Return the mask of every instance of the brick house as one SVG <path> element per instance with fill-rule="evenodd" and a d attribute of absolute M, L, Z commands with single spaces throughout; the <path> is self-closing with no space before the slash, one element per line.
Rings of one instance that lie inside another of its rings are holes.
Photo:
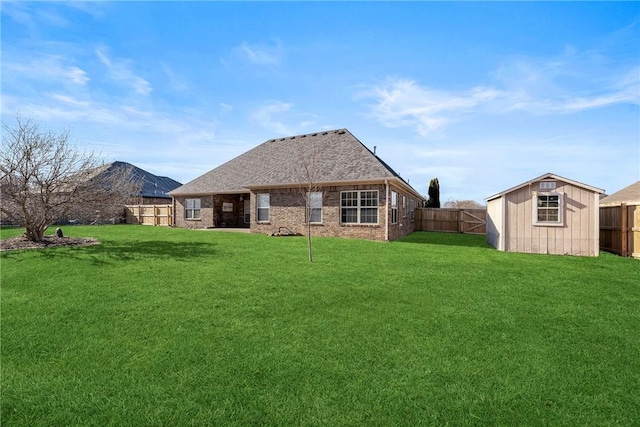
<path fill-rule="evenodd" d="M 256 233 L 274 234 L 280 232 L 305 233 L 308 216 L 315 236 L 351 237 L 385 241 L 397 239 L 414 231 L 414 211 L 425 199 L 372 151 L 366 147 L 345 128 L 269 140 L 220 166 L 170 192 L 173 199 L 175 226 L 186 228 L 245 227 Z"/>

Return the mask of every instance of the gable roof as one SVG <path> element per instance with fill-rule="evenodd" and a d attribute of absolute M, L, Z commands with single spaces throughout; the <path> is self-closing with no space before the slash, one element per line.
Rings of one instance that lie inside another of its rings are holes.
<path fill-rule="evenodd" d="M 640 181 L 638 181 L 600 200 L 600 206 L 612 206 L 619 205 L 623 203 L 636 205 L 640 205 Z"/>
<path fill-rule="evenodd" d="M 315 185 L 336 185 L 334 184 L 377 182 L 387 180 L 396 182 L 418 197 L 424 198 L 392 169 L 365 146 L 346 129 L 334 130 L 267 140 L 256 147 L 170 192 L 171 196 L 234 193 L 241 193 L 253 189 L 297 186 L 309 181 L 303 165 L 308 165 Z"/>
<path fill-rule="evenodd" d="M 132 168 L 132 176 L 134 180 L 141 182 L 141 187 L 140 192 L 135 196 L 162 198 L 170 199 L 169 192 L 181 186 L 181 183 L 170 178 L 162 176 L 157 176 L 129 163 L 120 161 L 115 161 L 95 169 L 91 175 L 95 177 L 127 168 Z"/>
<path fill-rule="evenodd" d="M 520 189 L 527 186 L 539 181 L 549 179 L 562 181 L 577 187 L 579 187 L 601 194 L 605 191 L 602 189 L 587 185 L 571 179 L 565 178 L 561 176 L 550 173 L 546 173 L 538 177 L 525 182 L 521 184 L 503 191 L 487 198 L 486 201 L 490 201 L 501 197 L 507 194 Z"/>

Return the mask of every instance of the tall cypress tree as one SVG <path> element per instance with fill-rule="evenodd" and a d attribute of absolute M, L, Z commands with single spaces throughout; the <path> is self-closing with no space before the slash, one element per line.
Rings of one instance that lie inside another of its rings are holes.
<path fill-rule="evenodd" d="M 439 183 L 438 178 L 433 178 L 430 182 L 428 193 L 429 194 L 429 198 L 427 202 L 426 207 L 431 208 L 440 208 L 440 194 Z"/>

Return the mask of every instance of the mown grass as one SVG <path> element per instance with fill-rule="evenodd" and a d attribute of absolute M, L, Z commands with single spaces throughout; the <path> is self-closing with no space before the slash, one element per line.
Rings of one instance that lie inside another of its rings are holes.
<path fill-rule="evenodd" d="M 337 239 L 314 239 L 314 264 L 308 264 L 305 239 L 134 226 L 65 227 L 65 235 L 100 238 L 102 245 L 80 248 L 57 248 L 1 254 L 2 425 L 48 426 L 53 425 L 368 425 L 632 425 L 640 423 L 640 262 L 605 254 L 596 259 L 500 253 L 485 246 L 484 237 L 418 232 L 398 242 L 386 243 Z M 15 232 L 2 229 L 3 238 Z"/>

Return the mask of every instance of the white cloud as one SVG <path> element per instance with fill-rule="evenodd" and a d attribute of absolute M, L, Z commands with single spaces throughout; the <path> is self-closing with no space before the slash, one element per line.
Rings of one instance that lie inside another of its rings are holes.
<path fill-rule="evenodd" d="M 276 101 L 260 107 L 252 113 L 252 117 L 258 124 L 277 134 L 284 135 L 290 135 L 294 133 L 292 129 L 276 118 L 278 116 L 291 110 L 292 104 Z"/>
<path fill-rule="evenodd" d="M 382 85 L 371 87 L 356 95 L 355 99 L 366 98 L 374 100 L 370 112 L 377 120 L 387 127 L 412 127 L 420 135 L 425 136 L 452 123 L 471 115 L 487 114 L 500 115 L 515 111 L 520 111 L 538 114 L 574 113 L 589 109 L 602 108 L 623 104 L 640 105 L 640 69 L 610 74 L 605 81 L 596 82 L 593 77 L 586 78 L 579 88 L 562 86 L 532 67 L 520 65 L 517 73 L 510 75 L 508 81 L 502 81 L 502 87 L 478 86 L 465 91 L 448 91 L 422 86 L 410 79 L 389 79 Z M 507 79 L 502 71 L 502 78 Z"/>
<path fill-rule="evenodd" d="M 233 49 L 236 55 L 240 58 L 255 65 L 278 65 L 281 63 L 283 55 L 283 49 L 278 41 L 275 46 L 257 45 L 251 45 L 246 42 L 244 42 Z"/>
<path fill-rule="evenodd" d="M 99 59 L 106 67 L 110 78 L 115 81 L 131 88 L 138 94 L 143 95 L 148 95 L 153 90 L 149 82 L 135 73 L 132 69 L 131 61 L 127 60 L 109 58 L 102 48 L 99 48 L 95 50 L 96 55 Z"/>
<path fill-rule="evenodd" d="M 503 59 L 481 84 L 461 90 L 452 90 L 422 85 L 410 78 L 389 78 L 382 84 L 370 85 L 354 98 L 372 100 L 369 113 L 386 127 L 407 127 L 424 136 L 459 121 L 483 114 L 499 116 L 517 111 L 539 115 L 573 114 L 586 110 L 609 107 L 623 104 L 640 105 L 640 69 L 636 61 L 626 62 L 609 55 L 606 49 L 595 48 L 581 51 L 572 46 L 566 46 L 557 56 L 535 57 L 520 55 Z"/>
<path fill-rule="evenodd" d="M 84 70 L 72 64 L 68 63 L 67 59 L 58 55 L 41 55 L 43 56 L 34 57 L 18 62 L 5 62 L 2 66 L 5 79 L 15 77 L 15 74 L 19 74 L 19 78 L 26 78 L 38 81 L 54 82 L 64 85 L 75 85 L 84 86 L 90 79 Z"/>
<path fill-rule="evenodd" d="M 389 79 L 384 85 L 372 88 L 360 94 L 356 97 L 374 98 L 375 103 L 372 109 L 373 115 L 387 127 L 400 127 L 409 126 L 414 127 L 421 135 L 425 135 L 446 125 L 454 120 L 458 120 L 461 115 L 469 113 L 501 96 L 499 91 L 491 88 L 477 87 L 465 92 L 454 93 L 420 86 L 414 81 L 409 79 Z"/>
<path fill-rule="evenodd" d="M 183 77 L 178 75 L 169 65 L 165 63 L 161 63 L 161 68 L 167 77 L 166 86 L 172 90 L 178 92 L 185 92 L 191 88 L 187 81 Z"/>

